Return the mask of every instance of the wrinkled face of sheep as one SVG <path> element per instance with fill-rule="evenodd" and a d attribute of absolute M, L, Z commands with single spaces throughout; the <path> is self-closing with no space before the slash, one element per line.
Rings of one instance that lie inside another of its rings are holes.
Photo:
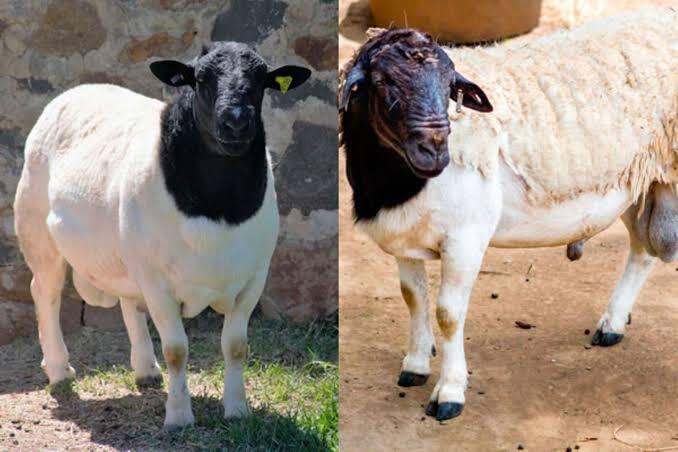
<path fill-rule="evenodd" d="M 172 86 L 190 85 L 195 93 L 193 107 L 196 124 L 206 141 L 216 153 L 232 156 L 244 155 L 262 128 L 261 115 L 262 102 L 265 88 L 271 88 L 285 93 L 289 90 L 303 83 L 311 75 L 308 69 L 296 66 L 285 66 L 269 72 L 265 61 L 258 54 L 243 44 L 232 42 L 215 42 L 209 47 L 204 47 L 201 55 L 188 64 L 171 61 L 163 61 L 152 63 L 151 70 L 162 81 Z"/>
<path fill-rule="evenodd" d="M 420 177 L 431 177 L 439 175 L 449 163 L 449 155 L 447 141 L 450 129 L 447 113 L 453 70 L 450 59 L 437 59 L 434 55 L 404 58 L 398 54 L 399 60 L 395 65 L 393 54 L 387 58 L 381 57 L 373 59 L 369 76 L 369 109 L 374 129 L 382 144 L 396 150 L 407 162 L 413 172 Z"/>
<path fill-rule="evenodd" d="M 369 53 L 360 55 L 346 77 L 341 103 L 341 109 L 351 108 L 352 99 L 366 102 L 373 129 L 382 145 L 392 149 L 402 157 L 416 177 L 429 178 L 439 175 L 449 163 L 448 139 L 450 125 L 447 114 L 450 98 L 456 100 L 459 90 L 464 93 L 463 106 L 487 113 L 493 108 L 480 88 L 456 72 L 454 64 L 444 51 L 426 34 L 410 29 L 386 31 L 369 44 Z"/>

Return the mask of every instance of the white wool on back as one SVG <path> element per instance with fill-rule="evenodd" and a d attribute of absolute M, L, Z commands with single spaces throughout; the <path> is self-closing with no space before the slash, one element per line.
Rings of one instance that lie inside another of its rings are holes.
<path fill-rule="evenodd" d="M 652 181 L 678 182 L 678 11 L 671 8 L 641 10 L 592 22 L 574 30 L 559 32 L 528 43 L 512 43 L 482 48 L 464 48 L 446 49 L 460 73 L 480 86 L 488 96 L 495 110 L 488 115 L 466 109 L 456 114 L 454 102 L 450 103 L 451 132 L 449 142 L 451 158 L 455 163 L 478 169 L 487 177 L 496 171 L 499 155 L 515 173 L 523 179 L 528 198 L 533 204 L 546 205 L 572 198 L 583 192 L 606 192 L 614 188 L 626 188 L 637 198 L 645 194 Z"/>

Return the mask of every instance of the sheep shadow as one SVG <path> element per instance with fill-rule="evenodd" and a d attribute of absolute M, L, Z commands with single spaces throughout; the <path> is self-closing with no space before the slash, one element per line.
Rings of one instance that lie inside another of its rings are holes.
<path fill-rule="evenodd" d="M 279 414 L 264 408 L 256 409 L 248 417 L 224 421 L 222 402 L 216 397 L 201 395 L 191 397 L 196 425 L 176 431 L 165 431 L 163 427 L 166 394 L 164 390 L 149 389 L 143 394 L 133 394 L 102 400 L 84 400 L 76 393 L 64 388 L 51 394 L 58 404 L 52 411 L 52 416 L 60 420 L 74 423 L 78 428 L 89 432 L 91 442 L 99 445 L 128 450 L 209 450 L 257 449 L 264 448 L 280 449 L 292 444 L 296 450 L 325 450 L 327 446 L 321 437 L 300 427 L 293 417 Z"/>
<path fill-rule="evenodd" d="M 278 362 L 292 368 L 301 368 L 314 359 L 336 362 L 338 357 L 338 324 L 336 318 L 299 325 L 277 320 L 265 320 L 256 315 L 251 319 L 248 335 L 249 339 L 250 356 L 264 364 Z M 64 338 L 69 351 L 71 365 L 75 368 L 78 379 L 118 367 L 129 367 L 130 344 L 125 331 L 105 331 L 86 327 Z M 0 394 L 21 393 L 44 390 L 49 381 L 40 367 L 42 354 L 37 336 L 21 337 L 6 345 L 0 346 L 0 360 L 2 367 L 0 374 Z M 220 339 L 224 316 L 208 311 L 195 318 L 184 321 L 189 341 L 189 366 L 197 368 L 209 368 L 224 362 L 220 346 Z M 158 362 L 163 363 L 159 337 L 151 322 L 148 322 Z"/>
<path fill-rule="evenodd" d="M 21 338 L 6 346 L 0 347 L 0 362 L 4 363 L 0 376 L 0 395 L 12 392 L 12 403 L 25 404 L 24 408 L 9 410 L 7 415 L 32 430 L 32 434 L 45 438 L 61 435 L 65 424 L 87 433 L 93 444 L 129 450 L 167 450 L 180 449 L 277 450 L 287 448 L 307 450 L 325 450 L 332 446 L 326 436 L 315 429 L 315 421 L 302 412 L 297 413 L 294 405 L 284 408 L 253 404 L 257 407 L 250 416 L 235 420 L 224 421 L 221 395 L 212 391 L 213 377 L 223 381 L 219 368 L 224 363 L 219 340 L 224 317 L 208 314 L 185 322 L 190 344 L 189 359 L 189 376 L 199 369 L 207 369 L 208 378 L 196 386 L 189 381 L 189 386 L 196 391 L 191 397 L 196 425 L 177 432 L 166 432 L 163 428 L 167 393 L 164 389 L 132 388 L 133 376 L 129 370 L 129 342 L 125 331 L 113 332 L 87 328 L 66 337 L 71 363 L 78 373 L 76 382 L 47 387 L 47 379 L 39 365 L 42 356 L 38 339 L 34 337 Z M 265 320 L 255 315 L 250 322 L 250 365 L 274 363 L 290 368 L 301 369 L 318 359 L 336 362 L 338 350 L 336 318 L 296 326 L 283 321 Z M 159 337 L 151 327 L 154 345 L 159 361 L 163 364 Z M 59 423 L 49 422 L 50 417 Z M 117 379 L 111 384 L 110 378 Z"/>

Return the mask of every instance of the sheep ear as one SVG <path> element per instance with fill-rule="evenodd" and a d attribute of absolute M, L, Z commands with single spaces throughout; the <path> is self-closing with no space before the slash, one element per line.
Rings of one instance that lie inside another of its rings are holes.
<path fill-rule="evenodd" d="M 354 90 L 354 87 L 358 87 L 365 79 L 365 72 L 363 68 L 362 64 L 358 63 L 350 70 L 345 79 L 339 105 L 339 110 L 344 112 L 348 103 L 350 99 L 351 94 Z"/>
<path fill-rule="evenodd" d="M 284 94 L 289 90 L 297 87 L 305 82 L 310 76 L 312 72 L 308 69 L 300 66 L 286 65 L 267 73 L 265 84 L 266 87 L 280 91 Z"/>
<path fill-rule="evenodd" d="M 187 85 L 195 86 L 194 68 L 192 66 L 173 60 L 164 60 L 160 61 L 157 61 L 150 64 L 150 70 L 159 80 L 168 85 L 176 87 Z"/>
<path fill-rule="evenodd" d="M 451 89 L 450 96 L 452 100 L 457 101 L 458 92 L 461 90 L 463 96 L 462 105 L 468 108 L 481 112 L 489 112 L 493 111 L 493 108 L 487 97 L 481 88 L 474 83 L 468 80 L 459 73 L 455 71 L 455 76 L 453 81 L 450 86 Z"/>

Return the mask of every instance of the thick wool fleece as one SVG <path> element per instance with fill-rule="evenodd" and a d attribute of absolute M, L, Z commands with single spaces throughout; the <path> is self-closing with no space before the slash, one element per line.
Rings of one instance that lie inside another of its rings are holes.
<path fill-rule="evenodd" d="M 591 22 L 575 30 L 555 33 L 526 44 L 511 43 L 484 48 L 446 48 L 458 71 L 481 86 L 488 95 L 495 109 L 494 113 L 483 114 L 464 109 L 459 115 L 450 104 L 451 133 L 449 143 L 452 160 L 490 175 L 496 170 L 500 157 L 524 181 L 528 199 L 535 205 L 546 205 L 572 198 L 583 192 L 605 192 L 613 188 L 628 188 L 636 199 L 644 195 L 653 181 L 678 183 L 678 10 L 663 8 L 644 10 Z"/>

